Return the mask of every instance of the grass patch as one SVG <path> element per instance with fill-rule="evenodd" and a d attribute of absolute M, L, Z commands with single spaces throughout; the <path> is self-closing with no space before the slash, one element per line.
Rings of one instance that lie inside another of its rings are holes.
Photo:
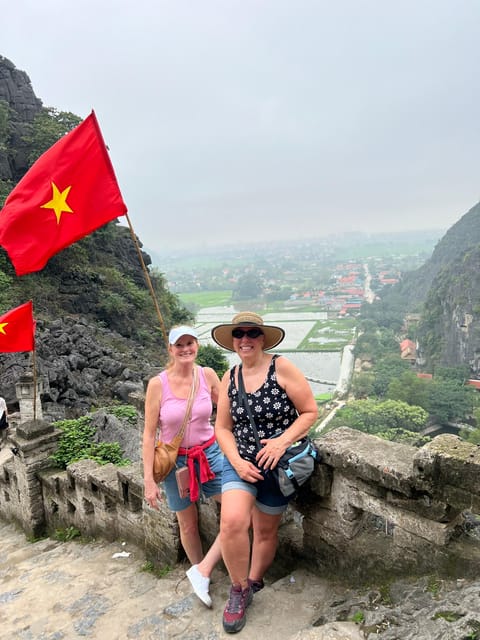
<path fill-rule="evenodd" d="M 146 561 L 141 567 L 141 571 L 147 573 L 153 574 L 156 578 L 160 579 L 164 577 L 170 573 L 172 569 L 168 564 L 162 567 L 158 567 L 154 565 L 154 563 L 150 561 Z"/>
<path fill-rule="evenodd" d="M 81 536 L 81 532 L 73 526 L 71 526 L 64 529 L 57 529 L 53 536 L 54 539 L 62 542 L 66 542 L 72 540 Z"/>
<path fill-rule="evenodd" d="M 227 306 L 231 303 L 232 295 L 232 290 L 222 290 L 220 291 L 203 291 L 187 293 L 181 293 L 177 294 L 182 303 L 190 308 L 194 306 L 198 308 L 204 308 L 220 306 Z"/>
<path fill-rule="evenodd" d="M 334 395 L 332 392 L 324 392 L 326 393 L 319 394 L 315 396 L 316 403 L 321 405 L 325 404 L 329 402 L 333 399 Z"/>
<path fill-rule="evenodd" d="M 135 425 L 137 420 L 137 411 L 135 407 L 131 405 L 126 405 L 120 404 L 118 405 L 113 405 L 104 409 L 109 413 L 120 419 L 126 419 L 130 424 Z"/>
<path fill-rule="evenodd" d="M 381 597 L 381 601 L 383 604 L 388 606 L 393 604 L 390 587 L 391 587 L 390 583 L 389 583 L 378 586 L 378 591 Z"/>
<path fill-rule="evenodd" d="M 430 592 L 436 598 L 439 594 L 441 590 L 442 583 L 440 579 L 436 576 L 429 576 L 426 588 L 426 591 Z"/>
<path fill-rule="evenodd" d="M 354 623 L 359 624 L 363 623 L 365 620 L 365 616 L 363 612 L 361 611 L 357 611 L 352 617 L 351 619 Z"/>
<path fill-rule="evenodd" d="M 27 542 L 34 544 L 47 538 L 48 538 L 48 535 L 44 534 L 46 535 L 35 536 L 31 535 L 27 535 L 26 538 Z"/>
<path fill-rule="evenodd" d="M 453 611 L 439 611 L 432 616 L 432 620 L 438 619 L 440 618 L 445 620 L 448 622 L 454 622 L 463 617 L 465 615 L 464 614 Z"/>

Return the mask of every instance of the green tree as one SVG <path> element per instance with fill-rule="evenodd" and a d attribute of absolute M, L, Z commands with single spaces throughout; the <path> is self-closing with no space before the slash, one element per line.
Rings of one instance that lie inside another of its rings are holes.
<path fill-rule="evenodd" d="M 420 432 L 425 426 L 429 415 L 422 407 L 411 406 L 404 402 L 391 400 L 381 401 L 370 399 L 353 401 L 339 410 L 329 425 L 333 428 L 347 426 L 367 433 L 379 435 L 391 429 L 402 429 L 407 431 Z"/>
<path fill-rule="evenodd" d="M 405 302 L 403 297 L 395 295 L 393 290 L 390 290 L 387 300 L 383 297 L 370 304 L 366 304 L 362 305 L 362 318 L 372 320 L 379 327 L 386 328 L 397 334 L 401 331 L 405 309 Z"/>
<path fill-rule="evenodd" d="M 4 180 L 0 179 L 0 208 L 2 208 L 4 204 L 6 199 L 12 190 L 14 186 L 13 182 L 9 180 Z"/>
<path fill-rule="evenodd" d="M 213 345 L 200 345 L 198 351 L 197 362 L 202 366 L 210 367 L 215 370 L 220 379 L 229 367 L 229 362 L 221 349 Z"/>
<path fill-rule="evenodd" d="M 460 429 L 459 436 L 466 441 L 476 445 L 480 445 L 480 428 L 472 430 L 466 429 Z"/>
<path fill-rule="evenodd" d="M 352 383 L 351 391 L 356 399 L 367 398 L 373 394 L 374 374 L 370 372 L 362 372 L 354 376 Z"/>
<path fill-rule="evenodd" d="M 399 377 L 404 372 L 410 369 L 410 364 L 406 361 L 401 359 L 400 354 L 395 355 L 387 355 L 376 362 L 373 369 L 374 377 L 373 389 L 375 394 L 380 397 L 385 397 L 388 388 L 391 381 Z"/>
<path fill-rule="evenodd" d="M 473 414 L 473 410 L 476 403 L 475 390 L 459 381 L 439 379 L 434 378 L 429 386 L 428 411 L 442 424 L 457 420 L 463 421 Z"/>
<path fill-rule="evenodd" d="M 362 325 L 368 329 L 362 333 L 359 333 L 354 351 L 356 356 L 362 358 L 368 357 L 375 361 L 389 355 L 399 355 L 399 346 L 398 341 L 392 331 L 388 329 L 381 329 L 365 322 Z"/>
<path fill-rule="evenodd" d="M 261 296 L 263 292 L 263 288 L 260 279 L 254 274 L 250 273 L 239 278 L 235 287 L 232 293 L 232 298 L 235 300 L 249 300 L 257 298 Z"/>
<path fill-rule="evenodd" d="M 70 112 L 60 111 L 54 108 L 49 107 L 43 109 L 35 118 L 31 126 L 30 133 L 22 138 L 30 147 L 30 152 L 28 158 L 30 164 L 32 164 L 49 148 L 64 135 L 77 126 L 83 119 Z"/>
<path fill-rule="evenodd" d="M 406 370 L 397 377 L 392 378 L 388 385 L 386 396 L 389 399 L 401 401 L 405 402 L 411 405 L 416 405 L 428 410 L 429 406 L 429 386 L 432 381 L 420 378 L 412 371 Z"/>
<path fill-rule="evenodd" d="M 435 368 L 435 379 L 441 379 L 445 381 L 449 381 L 458 382 L 464 384 L 470 377 L 470 368 L 466 365 L 460 365 L 462 366 L 450 367 L 442 367 L 440 366 Z"/>
<path fill-rule="evenodd" d="M 3 308 L 7 309 L 11 300 L 10 293 L 9 294 L 10 287 L 12 283 L 12 278 L 3 272 L 0 267 L 0 312 Z"/>

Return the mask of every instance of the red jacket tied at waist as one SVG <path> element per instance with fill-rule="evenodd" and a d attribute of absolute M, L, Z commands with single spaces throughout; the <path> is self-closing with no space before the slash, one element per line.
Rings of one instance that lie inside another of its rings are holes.
<path fill-rule="evenodd" d="M 206 482 L 215 478 L 215 474 L 211 469 L 206 456 L 204 450 L 215 443 L 215 434 L 210 439 L 203 444 L 188 448 L 179 447 L 178 456 L 187 456 L 187 465 L 189 469 L 190 485 L 190 499 L 192 503 L 199 499 L 199 489 L 195 469 L 194 462 L 197 461 L 199 465 L 199 473 L 200 483 Z"/>

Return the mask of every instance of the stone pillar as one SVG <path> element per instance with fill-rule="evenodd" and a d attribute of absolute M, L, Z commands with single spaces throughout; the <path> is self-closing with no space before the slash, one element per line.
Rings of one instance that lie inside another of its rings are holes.
<path fill-rule="evenodd" d="M 12 491 L 12 498 L 18 497 L 18 503 L 12 506 L 17 512 L 11 515 L 19 521 L 26 534 L 35 537 L 39 537 L 45 533 L 45 514 L 41 482 L 37 473 L 53 466 L 50 458 L 56 450 L 61 431 L 44 421 L 34 420 L 18 425 L 16 432 L 10 437 L 15 453 L 12 458 L 15 472 L 10 475 L 14 478 L 16 491 Z"/>
<path fill-rule="evenodd" d="M 16 385 L 16 393 L 20 409 L 20 422 L 26 422 L 30 420 L 42 420 L 43 416 L 40 395 L 43 391 L 43 384 L 41 380 L 36 380 L 36 396 L 34 393 L 34 386 L 35 386 L 33 374 L 29 372 L 22 375 Z M 34 409 L 34 397 L 35 399 L 35 412 Z"/>

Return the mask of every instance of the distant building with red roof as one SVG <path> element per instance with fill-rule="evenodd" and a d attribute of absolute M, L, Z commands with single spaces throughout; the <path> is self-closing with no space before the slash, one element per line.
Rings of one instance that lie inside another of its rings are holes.
<path fill-rule="evenodd" d="M 416 346 L 413 341 L 409 339 L 404 339 L 400 344 L 400 350 L 402 359 L 414 361 L 416 360 Z"/>

